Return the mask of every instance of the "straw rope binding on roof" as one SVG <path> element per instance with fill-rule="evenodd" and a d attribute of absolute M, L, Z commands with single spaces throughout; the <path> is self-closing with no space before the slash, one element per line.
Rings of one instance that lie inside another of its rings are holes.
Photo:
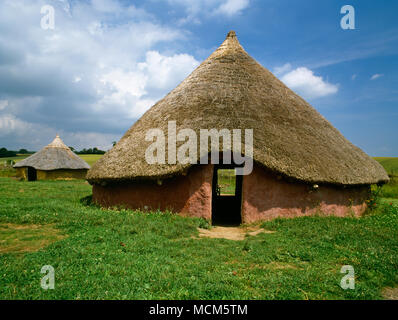
<path fill-rule="evenodd" d="M 48 145 L 29 157 L 20 161 L 14 165 L 14 168 L 23 167 L 32 167 L 38 170 L 46 170 L 69 169 L 89 169 L 90 167 L 86 162 L 70 150 L 70 148 L 65 145 L 58 135 L 57 135 L 55 139 Z"/>
<path fill-rule="evenodd" d="M 199 135 L 199 129 L 253 129 L 254 136 L 253 155 L 255 162 L 273 171 L 295 179 L 311 183 L 324 183 L 350 185 L 379 183 L 389 181 L 385 171 L 379 164 L 350 142 L 309 104 L 248 55 L 238 42 L 235 32 L 231 31 L 220 47 L 212 54 L 179 85 L 151 108 L 129 129 L 118 143 L 97 162 L 88 173 L 87 177 L 90 183 L 100 183 L 106 181 L 167 178 L 185 172 L 192 164 L 148 164 L 145 159 L 145 151 L 152 142 L 145 141 L 145 133 L 152 128 L 161 128 L 167 137 L 168 121 L 176 121 L 178 130 L 184 128 L 191 128 Z"/>

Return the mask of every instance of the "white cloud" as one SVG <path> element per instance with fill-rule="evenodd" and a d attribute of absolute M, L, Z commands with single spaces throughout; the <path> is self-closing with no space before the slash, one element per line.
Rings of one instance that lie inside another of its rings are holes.
<path fill-rule="evenodd" d="M 200 64 L 193 56 L 186 54 L 178 54 L 171 56 L 164 56 L 156 51 L 149 51 L 146 55 L 146 61 L 138 65 L 139 70 L 148 74 L 148 85 L 157 89 L 171 90 L 176 84 L 177 86 L 176 79 L 184 79 L 195 68 Z"/>
<path fill-rule="evenodd" d="M 92 8 L 98 11 L 103 12 L 119 12 L 123 10 L 122 6 L 120 4 L 118 1 L 110 0 L 91 0 Z"/>
<path fill-rule="evenodd" d="M 375 80 L 383 76 L 383 74 L 375 74 L 371 76 L 370 80 Z"/>
<path fill-rule="evenodd" d="M 165 43 L 170 48 L 179 47 L 172 45 L 186 38 L 186 31 L 160 23 L 144 10 L 117 0 L 99 0 L 87 2 L 73 2 L 71 6 L 67 0 L 51 1 L 56 10 L 55 30 L 43 30 L 40 26 L 40 7 L 49 2 L 45 0 L 21 0 L 19 1 L 0 1 L 0 51 L 2 55 L 0 79 L 0 108 L 1 125 L 0 144 L 9 146 L 25 141 L 27 147 L 37 149 L 57 132 L 62 133 L 66 137 L 74 137 L 71 143 L 88 143 L 80 147 L 87 147 L 104 145 L 104 137 L 111 137 L 115 141 L 141 115 L 151 106 L 187 76 L 198 64 L 195 58 L 188 54 L 170 50 L 165 53 L 160 50 Z M 80 136 L 91 134 L 90 139 L 76 140 L 75 132 L 79 132 Z M 102 135 L 96 131 L 108 132 Z"/>
<path fill-rule="evenodd" d="M 130 118 L 136 118 L 140 116 L 153 105 L 160 96 L 148 95 L 148 92 L 165 92 L 171 90 L 195 68 L 199 63 L 195 58 L 187 54 L 176 54 L 172 56 L 166 56 L 161 54 L 157 51 L 147 51 L 145 61 L 138 63 L 136 67 L 127 72 L 121 69 L 115 69 L 110 72 L 103 75 L 100 80 L 104 86 L 100 90 L 104 97 L 97 103 L 97 108 L 106 108 L 107 105 L 113 105 L 124 106 Z M 134 108 L 130 107 L 134 104 Z"/>
<path fill-rule="evenodd" d="M 338 90 L 338 85 L 329 83 L 320 76 L 316 76 L 311 70 L 305 67 L 300 67 L 283 75 L 281 79 L 288 87 L 297 92 L 301 94 L 306 98 L 317 98 L 322 97 L 336 93 Z"/>
<path fill-rule="evenodd" d="M 8 105 L 8 100 L 0 100 L 0 110 L 1 110 L 5 109 Z"/>
<path fill-rule="evenodd" d="M 11 114 L 0 115 L 0 138 L 8 139 L 12 137 L 14 140 L 14 149 L 27 148 L 30 150 L 37 150 L 43 147 L 52 141 L 56 134 L 60 135 L 62 139 L 68 146 L 72 146 L 78 150 L 88 146 L 92 147 L 96 147 L 102 150 L 109 150 L 112 146 L 111 142 L 119 139 L 121 137 L 117 134 L 110 134 L 95 132 L 69 132 L 62 129 L 58 129 L 42 124 L 30 123 L 17 118 Z M 28 135 L 29 139 L 25 139 Z"/>
<path fill-rule="evenodd" d="M 286 73 L 292 69 L 292 67 L 290 63 L 287 63 L 282 66 L 278 67 L 276 67 L 274 68 L 273 73 L 278 76 Z"/>
<path fill-rule="evenodd" d="M 58 0 L 61 4 L 62 2 L 62 6 L 63 10 L 69 14 L 70 14 L 70 5 L 68 1 L 69 0 Z"/>
<path fill-rule="evenodd" d="M 24 134 L 30 128 L 30 124 L 21 120 L 16 118 L 14 115 L 10 114 L 4 114 L 0 116 L 0 136 L 4 136 L 4 135 L 12 133 L 15 134 Z"/>
<path fill-rule="evenodd" d="M 351 78 L 353 80 L 355 80 L 357 78 L 357 74 L 353 74 Z"/>
<path fill-rule="evenodd" d="M 122 96 L 128 94 L 136 97 L 140 97 L 146 94 L 145 88 L 147 80 L 147 76 L 142 73 L 131 72 L 120 69 L 115 69 L 101 76 L 100 80 L 104 85 L 109 87 L 113 92 L 113 94 L 117 94 L 118 96 Z M 119 99 L 116 103 L 120 103 Z"/>
<path fill-rule="evenodd" d="M 188 17 L 183 18 L 179 20 L 180 24 L 189 23 L 200 23 L 200 16 L 206 16 L 221 15 L 230 17 L 241 14 L 243 10 L 247 8 L 250 4 L 250 0 L 168 0 L 168 3 L 173 6 L 178 5 L 184 7 Z"/>
<path fill-rule="evenodd" d="M 224 14 L 228 16 L 239 14 L 246 8 L 247 8 L 249 4 L 249 0 L 227 0 L 219 6 L 219 7 L 216 11 L 216 12 Z"/>

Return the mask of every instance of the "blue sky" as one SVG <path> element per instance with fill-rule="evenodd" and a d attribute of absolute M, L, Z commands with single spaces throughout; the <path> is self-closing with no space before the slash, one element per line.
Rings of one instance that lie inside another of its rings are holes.
<path fill-rule="evenodd" d="M 147 109 L 171 90 L 221 44 L 229 30 L 235 30 L 241 43 L 248 53 L 308 101 L 353 143 L 372 156 L 398 156 L 398 34 L 398 1 L 347 0 L 300 1 L 274 0 L 154 0 L 144 1 L 110 0 L 76 1 L 58 0 L 5 0 L 0 2 L 0 145 L 12 149 L 26 148 L 36 150 L 49 143 L 58 132 L 67 144 L 79 148 L 96 146 L 107 150 Z M 340 25 L 341 7 L 348 4 L 355 8 L 355 30 L 343 30 Z M 40 22 L 44 15 L 40 11 L 44 5 L 52 5 L 55 11 L 55 29 L 42 30 Z"/>

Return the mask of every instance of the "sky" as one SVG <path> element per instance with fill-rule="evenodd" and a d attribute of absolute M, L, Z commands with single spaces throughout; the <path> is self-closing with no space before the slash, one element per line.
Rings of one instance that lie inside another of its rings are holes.
<path fill-rule="evenodd" d="M 250 55 L 306 100 L 337 128 L 346 138 L 372 156 L 398 156 L 398 1 L 348 0 L 154 0 L 141 1 L 111 0 L 1 0 L 0 5 L 0 147 L 15 150 L 22 148 L 37 150 L 51 142 L 58 132 L 66 144 L 77 149 L 96 147 L 107 151 L 146 110 L 172 90 L 221 44 L 229 30 L 235 30 L 241 44 Z M 341 21 L 347 12 L 341 13 L 343 5 L 351 5 L 355 11 L 355 29 L 342 29 Z M 48 17 L 49 11 L 47 5 L 54 9 L 53 27 Z"/>

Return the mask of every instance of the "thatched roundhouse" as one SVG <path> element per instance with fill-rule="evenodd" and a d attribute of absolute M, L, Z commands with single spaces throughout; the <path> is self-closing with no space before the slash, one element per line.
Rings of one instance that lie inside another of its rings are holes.
<path fill-rule="evenodd" d="M 104 206 L 115 206 L 120 205 L 134 208 L 170 210 L 186 215 L 201 217 L 215 221 L 223 218 L 233 217 L 231 221 L 246 223 L 278 217 L 292 217 L 322 212 L 326 214 L 342 216 L 349 214 L 360 215 L 365 210 L 371 184 L 383 183 L 389 180 L 386 172 L 379 164 L 350 142 L 309 104 L 287 87 L 270 72 L 249 56 L 239 43 L 235 34 L 232 30 L 222 45 L 179 85 L 151 108 L 129 129 L 118 143 L 88 171 L 87 179 L 93 186 L 93 200 Z M 167 136 L 169 121 L 176 121 L 177 129 L 191 128 L 199 135 L 200 129 L 253 129 L 253 152 L 254 168 L 250 175 L 236 177 L 235 197 L 222 197 L 217 192 L 217 172 L 224 166 L 208 164 L 151 164 L 146 161 L 145 151 L 152 142 L 144 139 L 148 129 L 160 128 Z"/>
<path fill-rule="evenodd" d="M 86 162 L 70 150 L 70 148 L 65 145 L 58 135 L 57 135 L 51 143 L 34 154 L 25 159 L 18 162 L 14 166 L 17 170 L 17 177 L 31 181 L 40 180 L 73 179 L 85 179 L 87 172 L 90 167 Z"/>

